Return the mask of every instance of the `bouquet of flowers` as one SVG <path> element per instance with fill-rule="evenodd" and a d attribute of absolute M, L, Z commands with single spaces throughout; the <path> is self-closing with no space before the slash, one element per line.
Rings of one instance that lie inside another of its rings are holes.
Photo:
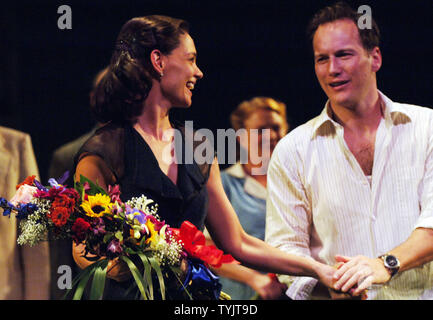
<path fill-rule="evenodd" d="M 122 261 L 128 266 L 133 278 L 133 285 L 142 299 L 166 298 L 166 280 L 170 275 L 179 281 L 177 290 L 187 299 L 198 299 L 209 297 L 216 299 L 227 298 L 222 291 L 217 278 L 207 267 L 219 267 L 223 263 L 236 262 L 233 258 L 215 247 L 205 245 L 205 236 L 192 223 L 185 221 L 179 229 L 170 228 L 158 215 L 158 204 L 144 196 L 133 198 L 125 202 L 121 202 L 119 186 L 109 186 L 108 192 L 82 175 L 72 189 L 62 185 L 67 178 L 66 173 L 60 180 L 50 179 L 48 187 L 44 186 L 31 175 L 18 185 L 16 195 L 9 200 L 0 197 L 0 206 L 3 210 L 3 216 L 10 216 L 14 211 L 18 220 L 20 233 L 17 242 L 21 245 L 34 245 L 41 241 L 48 240 L 48 236 L 55 239 L 71 239 L 77 244 L 85 244 L 85 257 L 91 261 L 94 256 L 94 261 L 76 277 L 73 283 L 74 294 L 73 299 L 81 299 L 87 285 L 91 280 L 90 299 L 102 299 L 109 261 L 115 259 Z M 187 261 L 188 269 L 185 279 L 181 280 L 181 261 Z M 156 294 L 153 282 L 157 282 L 159 286 Z"/>

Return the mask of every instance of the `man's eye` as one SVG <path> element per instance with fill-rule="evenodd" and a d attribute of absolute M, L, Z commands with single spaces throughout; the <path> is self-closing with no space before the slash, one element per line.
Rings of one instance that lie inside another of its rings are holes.
<path fill-rule="evenodd" d="M 339 57 L 343 57 L 341 58 L 352 56 L 352 54 L 348 52 L 345 52 L 341 53 L 335 56 Z"/>
<path fill-rule="evenodd" d="M 322 63 L 326 61 L 328 59 L 325 57 L 318 57 L 316 60 L 317 63 Z"/>

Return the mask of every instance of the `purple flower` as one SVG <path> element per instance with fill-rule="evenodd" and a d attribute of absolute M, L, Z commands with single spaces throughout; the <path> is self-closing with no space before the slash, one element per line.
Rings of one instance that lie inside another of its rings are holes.
<path fill-rule="evenodd" d="M 34 182 L 36 186 L 38 189 L 43 191 L 48 192 L 48 189 L 41 184 L 38 180 L 34 180 Z"/>
<path fill-rule="evenodd" d="M 105 234 L 106 232 L 105 228 L 105 224 L 102 218 L 98 218 L 94 224 L 93 222 L 92 229 L 94 234 L 96 235 Z"/>
<path fill-rule="evenodd" d="M 119 253 L 121 253 L 123 250 L 120 244 L 119 240 L 115 239 L 111 241 L 107 247 L 107 250 L 112 253 L 114 254 Z"/>
<path fill-rule="evenodd" d="M 70 174 L 69 171 L 66 171 L 61 177 L 57 179 L 57 182 L 62 185 L 64 185 L 67 180 L 68 179 Z"/>
<path fill-rule="evenodd" d="M 120 189 L 119 185 L 115 185 L 113 188 L 111 185 L 108 188 L 108 193 L 112 202 L 119 201 L 117 202 L 121 202 L 120 195 Z"/>

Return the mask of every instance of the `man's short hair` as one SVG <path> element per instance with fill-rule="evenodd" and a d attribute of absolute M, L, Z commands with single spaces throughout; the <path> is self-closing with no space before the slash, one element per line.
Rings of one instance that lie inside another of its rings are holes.
<path fill-rule="evenodd" d="M 358 26 L 358 21 L 362 14 L 352 9 L 347 3 L 343 2 L 338 2 L 334 4 L 326 7 L 317 12 L 310 21 L 309 26 L 308 24 L 307 32 L 312 42 L 315 33 L 319 26 L 328 23 L 338 20 L 347 19 L 351 20 Z M 371 20 L 371 28 L 360 29 L 359 26 L 358 29 L 359 34 L 363 47 L 368 51 L 370 51 L 376 47 L 378 47 L 380 43 L 380 31 L 376 23 L 372 17 Z"/>

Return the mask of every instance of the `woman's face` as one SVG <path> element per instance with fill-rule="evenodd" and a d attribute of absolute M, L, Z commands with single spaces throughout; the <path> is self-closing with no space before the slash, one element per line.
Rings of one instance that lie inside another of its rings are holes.
<path fill-rule="evenodd" d="M 254 165 L 261 168 L 262 170 L 260 174 L 266 173 L 268 164 L 273 151 L 277 143 L 287 132 L 288 127 L 287 122 L 281 115 L 274 111 L 266 109 L 258 109 L 248 117 L 244 122 L 244 127 L 246 130 L 247 137 L 243 137 L 241 136 L 239 141 L 241 146 L 248 151 L 248 158 L 250 165 Z"/>
<path fill-rule="evenodd" d="M 192 102 L 192 92 L 197 81 L 203 77 L 203 74 L 196 64 L 197 53 L 193 40 L 189 34 L 182 34 L 180 37 L 180 45 L 169 54 L 163 56 L 163 75 L 160 84 L 162 93 L 165 98 L 169 100 L 172 106 L 181 107 L 189 107 Z"/>
<path fill-rule="evenodd" d="M 244 128 L 247 129 L 250 139 L 251 137 L 251 133 L 255 131 L 258 133 L 257 146 L 253 143 L 249 143 L 248 148 L 246 149 L 256 148 L 259 150 L 259 154 L 261 154 L 262 145 L 270 146 L 269 147 L 271 154 L 274 149 L 277 143 L 287 132 L 287 124 L 285 119 L 280 115 L 276 112 L 271 110 L 265 109 L 258 109 L 248 117 L 244 122 Z M 263 136 L 264 130 L 269 129 L 269 136 Z"/>

